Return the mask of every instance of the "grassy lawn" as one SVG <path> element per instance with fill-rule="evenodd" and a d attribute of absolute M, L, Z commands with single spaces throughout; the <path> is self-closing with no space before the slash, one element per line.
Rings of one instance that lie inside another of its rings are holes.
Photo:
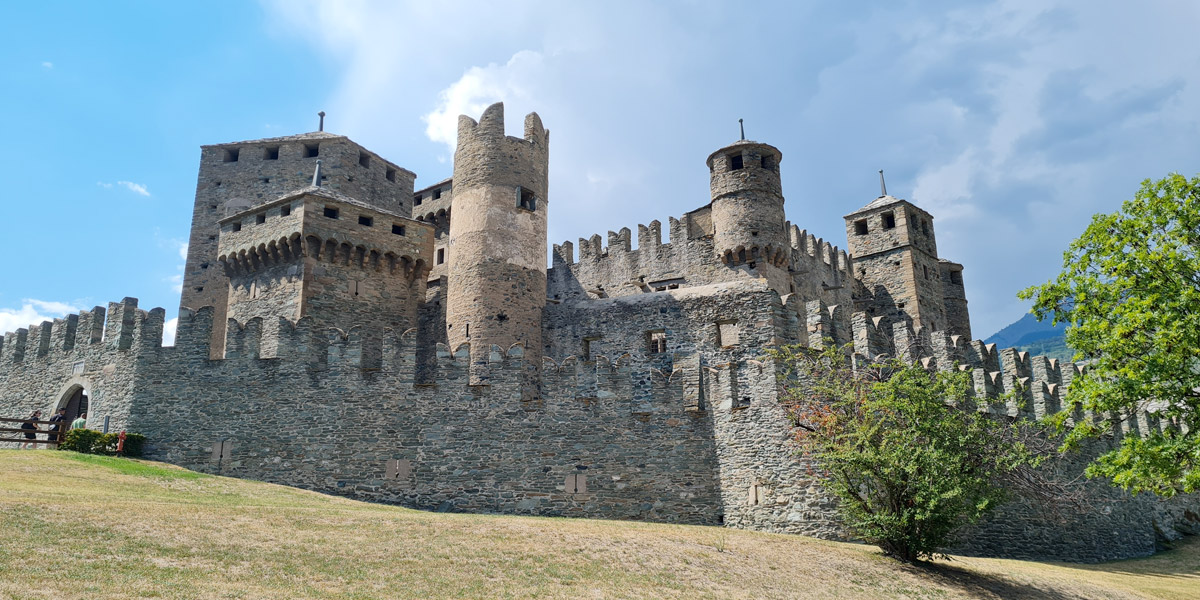
<path fill-rule="evenodd" d="M 352 501 L 274 485 L 203 475 L 156 463 L 45 451 L 0 450 L 0 598 L 82 598 L 329 598 L 348 599 L 460 597 L 505 598 L 1200 598 L 1200 542 L 1149 558 L 1088 566 L 960 557 L 922 568 L 900 565 L 865 546 L 716 528 L 609 521 L 430 513 Z"/>

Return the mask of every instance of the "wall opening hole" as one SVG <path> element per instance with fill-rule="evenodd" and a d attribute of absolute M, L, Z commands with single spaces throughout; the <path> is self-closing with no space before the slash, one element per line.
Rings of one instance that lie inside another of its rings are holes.
<path fill-rule="evenodd" d="M 418 206 L 422 204 L 423 200 L 423 195 L 419 194 L 416 194 L 413 201 L 414 206 Z"/>
<path fill-rule="evenodd" d="M 285 205 L 280 208 L 280 215 L 283 216 L 289 216 L 291 213 L 291 206 L 289 205 Z"/>
<path fill-rule="evenodd" d="M 371 227 L 373 224 L 373 218 L 366 216 L 358 216 L 358 224 L 364 226 Z"/>
<path fill-rule="evenodd" d="M 339 219 L 339 209 L 330 207 L 325 207 L 323 210 L 323 216 L 327 218 L 335 219 Z"/>
<path fill-rule="evenodd" d="M 442 194 L 442 190 L 441 189 L 437 189 L 432 192 L 432 199 L 440 199 Z"/>
<path fill-rule="evenodd" d="M 264 213 L 260 213 L 255 216 L 256 225 L 257 224 L 264 224 L 266 221 L 266 214 Z"/>
<path fill-rule="evenodd" d="M 279 146 L 268 146 L 264 148 L 263 160 L 278 160 L 279 156 Z"/>
<path fill-rule="evenodd" d="M 532 190 L 523 187 L 519 187 L 518 207 L 523 209 L 532 211 L 536 211 L 536 198 Z"/>
<path fill-rule="evenodd" d="M 855 231 L 856 235 L 866 235 L 868 232 L 868 226 L 866 220 L 859 220 L 854 222 Z"/>
<path fill-rule="evenodd" d="M 223 162 L 238 162 L 240 150 L 235 148 L 233 149 L 225 149 L 223 152 Z"/>
<path fill-rule="evenodd" d="M 231 231 L 236 232 L 242 231 L 241 230 L 241 223 L 234 223 L 232 224 L 231 225 Z"/>
<path fill-rule="evenodd" d="M 370 156 L 364 152 L 360 152 L 358 160 L 359 165 L 368 169 L 370 165 Z"/>
<path fill-rule="evenodd" d="M 319 156 L 319 144 L 305 144 L 304 146 L 303 157 L 307 158 L 311 158 Z"/>
<path fill-rule="evenodd" d="M 890 212 L 882 214 L 882 227 L 885 229 L 892 229 L 896 227 L 895 217 L 894 213 Z"/>
<path fill-rule="evenodd" d="M 391 230 L 393 234 L 403 236 L 405 235 L 405 229 L 403 225 L 393 224 Z"/>
<path fill-rule="evenodd" d="M 445 248 L 441 249 L 438 249 L 436 253 L 436 264 L 443 264 L 445 261 Z"/>
<path fill-rule="evenodd" d="M 385 173 L 385 176 L 388 181 L 395 182 L 396 178 L 396 169 L 388 167 Z"/>
<path fill-rule="evenodd" d="M 739 152 L 738 154 L 732 154 L 728 156 L 730 170 L 738 170 L 743 169 L 744 165 L 742 156 Z"/>

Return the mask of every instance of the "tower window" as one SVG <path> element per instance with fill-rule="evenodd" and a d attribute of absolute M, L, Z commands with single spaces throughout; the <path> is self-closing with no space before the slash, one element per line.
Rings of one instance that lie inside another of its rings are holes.
<path fill-rule="evenodd" d="M 950 271 L 950 279 L 951 283 L 958 285 L 962 285 L 963 281 L 962 280 L 962 276 L 961 271 Z"/>
<path fill-rule="evenodd" d="M 860 220 L 854 222 L 855 231 L 856 235 L 866 235 L 868 232 L 868 227 L 866 219 Z"/>
<path fill-rule="evenodd" d="M 923 265 L 924 278 L 928 280 L 929 278 L 930 280 L 929 270 L 927 265 Z"/>
<path fill-rule="evenodd" d="M 518 187 L 518 207 L 526 210 L 535 211 L 536 209 L 536 198 L 532 190 L 522 187 Z"/>
<path fill-rule="evenodd" d="M 445 261 L 445 248 L 441 249 L 438 249 L 436 253 L 436 264 L 443 264 Z"/>
<path fill-rule="evenodd" d="M 729 165 L 730 170 L 739 170 L 744 168 L 742 155 L 739 153 L 729 155 Z"/>
<path fill-rule="evenodd" d="M 280 215 L 284 217 L 291 215 L 291 205 L 285 205 L 280 208 Z"/>
<path fill-rule="evenodd" d="M 237 162 L 239 159 L 240 150 L 236 148 L 231 149 L 225 149 L 223 152 L 223 162 Z"/>
<path fill-rule="evenodd" d="M 405 229 L 403 225 L 393 224 L 391 230 L 393 234 L 403 236 L 405 235 Z"/>
<path fill-rule="evenodd" d="M 256 215 L 255 220 L 256 220 L 256 224 L 264 224 L 266 221 L 266 215 L 265 213 L 261 213 Z"/>
<path fill-rule="evenodd" d="M 385 176 L 388 181 L 395 182 L 396 178 L 396 170 L 390 167 L 386 169 Z"/>
<path fill-rule="evenodd" d="M 763 169 L 770 170 L 775 170 L 775 164 L 774 157 L 768 155 L 764 155 L 761 159 L 761 165 Z"/>
<path fill-rule="evenodd" d="M 890 212 L 882 214 L 882 225 L 884 229 L 892 229 L 896 226 L 894 213 Z"/>
<path fill-rule="evenodd" d="M 926 235 L 929 235 L 929 230 L 928 223 L 926 220 L 922 220 L 921 225 L 922 233 Z"/>
<path fill-rule="evenodd" d="M 231 231 L 233 232 L 237 232 L 241 231 L 241 223 L 232 223 L 231 226 Z"/>
<path fill-rule="evenodd" d="M 364 152 L 360 152 L 359 155 L 358 161 L 360 165 L 365 168 L 369 168 L 370 164 L 370 156 Z"/>
<path fill-rule="evenodd" d="M 418 206 L 422 204 L 423 200 L 423 196 L 424 195 L 418 194 L 414 196 L 414 206 Z"/>
<path fill-rule="evenodd" d="M 664 330 L 654 330 L 646 332 L 647 352 L 652 354 L 665 353 L 667 350 L 667 338 Z"/>
<path fill-rule="evenodd" d="M 303 157 L 307 158 L 311 158 L 319 156 L 319 144 L 304 144 L 304 150 Z"/>
<path fill-rule="evenodd" d="M 278 160 L 279 156 L 279 146 L 269 146 L 264 148 L 263 160 Z"/>
<path fill-rule="evenodd" d="M 330 207 L 325 207 L 323 210 L 323 214 L 326 218 L 337 219 L 339 218 L 339 209 Z"/>
<path fill-rule="evenodd" d="M 440 199 L 442 194 L 442 190 L 441 189 L 437 189 L 432 192 L 432 199 Z"/>
<path fill-rule="evenodd" d="M 370 227 L 373 225 L 373 218 L 366 216 L 358 216 L 358 224 L 363 226 Z"/>

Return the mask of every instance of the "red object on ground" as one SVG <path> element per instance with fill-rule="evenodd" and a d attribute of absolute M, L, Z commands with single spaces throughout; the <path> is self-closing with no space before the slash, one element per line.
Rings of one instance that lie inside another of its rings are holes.
<path fill-rule="evenodd" d="M 121 431 L 118 438 L 117 453 L 122 455 L 124 445 L 126 438 L 126 431 Z"/>

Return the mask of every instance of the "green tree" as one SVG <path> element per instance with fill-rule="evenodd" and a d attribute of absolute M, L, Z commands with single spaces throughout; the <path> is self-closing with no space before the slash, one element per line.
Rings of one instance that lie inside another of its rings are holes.
<path fill-rule="evenodd" d="M 1159 181 L 1145 181 L 1133 199 L 1126 201 L 1117 213 L 1097 215 L 1064 254 L 1063 271 L 1050 282 L 1021 291 L 1020 298 L 1033 300 L 1033 314 L 1067 324 L 1066 341 L 1088 365 L 1088 371 L 1073 381 L 1065 402 L 1067 410 L 1054 418 L 1054 424 L 1067 433 L 1064 446 L 1069 448 L 1110 428 L 1108 423 L 1098 427 L 1085 418 L 1068 427 L 1067 412 L 1079 409 L 1128 417 L 1132 411 L 1152 408 L 1158 417 L 1175 425 L 1165 432 L 1156 431 L 1146 438 L 1127 436 L 1118 448 L 1102 455 L 1088 467 L 1087 475 L 1108 477 L 1118 485 L 1135 492 L 1148 491 L 1166 496 L 1200 490 L 1200 321 L 1200 177 L 1191 180 L 1175 173 Z"/>
<path fill-rule="evenodd" d="M 975 521 L 1007 498 L 1006 477 L 1039 461 L 1020 439 L 1018 425 L 968 408 L 955 408 L 947 403 L 970 406 L 972 386 L 968 374 L 960 371 L 931 373 L 917 366 L 894 360 L 886 364 L 852 367 L 845 359 L 845 349 L 830 346 L 825 352 L 792 347 L 772 353 L 785 366 L 783 401 L 787 404 L 799 442 L 806 453 L 816 459 L 826 476 L 825 487 L 837 497 L 842 521 L 857 537 L 879 546 L 886 554 L 908 562 L 937 555 L 950 542 L 956 530 Z"/>

